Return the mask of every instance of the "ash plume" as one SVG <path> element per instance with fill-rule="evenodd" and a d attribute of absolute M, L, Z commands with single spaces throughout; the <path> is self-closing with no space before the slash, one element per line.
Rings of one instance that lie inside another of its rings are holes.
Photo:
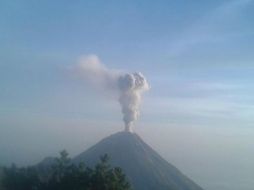
<path fill-rule="evenodd" d="M 100 62 L 99 58 L 95 55 L 89 55 L 81 58 L 78 66 L 78 72 L 82 75 L 84 79 L 88 81 L 92 86 L 102 88 L 118 95 L 118 100 L 121 106 L 122 113 L 126 131 L 132 132 L 133 122 L 137 120 L 139 116 L 140 110 L 139 109 L 143 92 L 149 90 L 149 85 L 146 79 L 142 73 L 138 72 L 132 73 L 128 73 L 117 71 L 118 70 L 109 69 L 104 65 Z"/>

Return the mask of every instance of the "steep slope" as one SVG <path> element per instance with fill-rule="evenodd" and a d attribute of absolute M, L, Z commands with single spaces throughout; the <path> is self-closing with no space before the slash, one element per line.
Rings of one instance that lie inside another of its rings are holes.
<path fill-rule="evenodd" d="M 126 132 L 119 132 L 104 139 L 86 151 L 82 153 L 73 159 L 73 162 L 76 163 L 83 162 L 92 167 L 96 163 L 97 163 L 100 156 L 107 153 L 110 157 L 112 165 L 122 167 L 132 185 L 134 190 L 156 190 L 154 189 L 163 190 L 202 190 L 202 188 L 200 187 L 180 172 L 177 168 L 170 164 L 166 161 L 157 153 L 142 140 L 137 134 Z"/>

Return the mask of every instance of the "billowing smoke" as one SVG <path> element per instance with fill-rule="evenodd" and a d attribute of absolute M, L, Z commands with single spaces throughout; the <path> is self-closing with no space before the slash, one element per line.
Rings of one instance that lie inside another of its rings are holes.
<path fill-rule="evenodd" d="M 125 130 L 128 131 L 132 131 L 132 125 L 134 121 L 138 119 L 139 113 L 139 107 L 141 99 L 141 93 L 149 89 L 149 86 L 144 76 L 140 73 L 134 73 L 132 74 L 126 74 L 118 78 L 118 82 L 120 93 L 119 101 L 121 105 L 122 109 L 123 116 L 123 120 L 125 124 Z"/>
<path fill-rule="evenodd" d="M 141 96 L 143 92 L 149 90 L 149 85 L 147 81 L 143 75 L 139 72 L 131 73 L 126 73 L 106 68 L 100 61 L 96 55 L 92 55 L 84 57 L 80 60 L 78 70 L 86 80 L 88 80 L 93 86 L 100 87 L 109 91 L 117 92 L 118 96 L 118 100 L 121 106 L 122 111 L 123 115 L 123 119 L 125 126 L 125 130 L 131 132 L 132 130 L 133 122 L 137 120 L 139 115 L 139 109 L 141 101 Z"/>

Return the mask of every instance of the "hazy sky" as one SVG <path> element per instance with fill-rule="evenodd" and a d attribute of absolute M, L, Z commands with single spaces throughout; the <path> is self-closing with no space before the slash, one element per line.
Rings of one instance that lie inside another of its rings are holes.
<path fill-rule="evenodd" d="M 108 68 L 130 71 L 141 71 L 147 78 L 152 88 L 144 96 L 141 115 L 134 129 L 140 136 L 166 159 L 207 190 L 252 190 L 254 185 L 254 90 L 253 86 L 254 78 L 254 0 L 197 0 L 193 1 L 181 0 L 159 0 L 155 1 L 139 0 L 119 1 L 108 0 L 44 1 L 28 0 L 0 0 L 0 166 L 14 162 L 20 165 L 35 163 L 47 156 L 53 155 L 65 148 L 74 156 L 108 135 L 123 129 L 122 115 L 119 103 L 112 98 L 110 94 L 93 88 L 70 72 L 70 68 L 76 65 L 82 55 L 96 54 Z"/>

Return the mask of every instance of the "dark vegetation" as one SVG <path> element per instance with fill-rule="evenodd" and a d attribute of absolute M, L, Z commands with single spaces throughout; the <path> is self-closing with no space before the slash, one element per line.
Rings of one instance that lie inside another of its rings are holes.
<path fill-rule="evenodd" d="M 13 164 L 10 168 L 3 168 L 3 174 L 2 183 L 4 190 L 130 190 L 130 185 L 127 181 L 125 175 L 119 167 L 111 167 L 109 163 L 109 157 L 105 155 L 101 157 L 99 162 L 92 168 L 87 167 L 82 163 L 77 165 L 73 164 L 66 151 L 62 151 L 59 158 L 56 158 L 55 162 L 48 170 L 46 175 L 41 175 L 40 170 L 35 167 L 18 168 Z"/>

